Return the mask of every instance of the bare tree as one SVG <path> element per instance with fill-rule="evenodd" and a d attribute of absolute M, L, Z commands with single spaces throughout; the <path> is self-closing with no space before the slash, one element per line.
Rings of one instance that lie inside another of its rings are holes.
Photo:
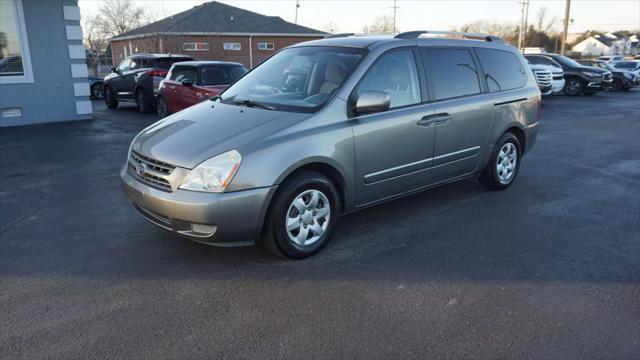
<path fill-rule="evenodd" d="M 517 37 L 518 26 L 512 24 L 492 22 L 484 20 L 480 20 L 475 22 L 469 23 L 457 28 L 455 27 L 451 29 L 454 31 L 468 32 L 477 33 L 484 33 L 498 36 L 508 42 Z"/>
<path fill-rule="evenodd" d="M 552 29 L 554 24 L 557 20 L 558 19 L 554 16 L 551 20 L 547 21 L 546 22 L 547 16 L 547 8 L 545 7 L 541 7 L 543 8 L 540 8 L 537 14 L 537 30 L 540 32 L 547 32 Z"/>
<path fill-rule="evenodd" d="M 335 33 L 339 31 L 339 27 L 332 21 L 326 22 L 323 28 L 325 31 L 331 33 Z"/>
<path fill-rule="evenodd" d="M 103 32 L 102 28 L 99 22 L 97 21 L 95 16 L 89 16 L 83 19 L 84 41 L 85 48 L 95 54 L 95 58 L 89 59 L 89 65 L 93 66 L 96 76 L 99 72 L 100 57 L 106 49 L 109 43 L 109 36 Z"/>
<path fill-rule="evenodd" d="M 393 22 L 393 17 L 389 15 L 381 15 L 376 17 L 372 24 L 365 26 L 362 31 L 365 33 L 394 33 L 394 29 Z"/>
<path fill-rule="evenodd" d="M 149 23 L 154 20 L 154 15 L 148 10 L 135 4 L 133 0 L 104 0 L 97 13 L 94 19 L 96 26 L 100 27 L 101 31 L 105 34 L 111 37 L 121 35 L 129 31 Z"/>

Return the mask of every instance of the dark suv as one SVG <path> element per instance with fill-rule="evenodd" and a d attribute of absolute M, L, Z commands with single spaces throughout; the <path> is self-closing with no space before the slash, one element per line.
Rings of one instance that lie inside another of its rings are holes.
<path fill-rule="evenodd" d="M 136 103 L 138 111 L 142 113 L 151 112 L 155 109 L 157 92 L 160 82 L 165 78 L 171 65 L 176 62 L 194 60 L 190 57 L 185 55 L 157 54 L 140 53 L 131 56 L 122 61 L 117 68 L 113 68 L 109 74 L 105 77 L 103 90 L 105 102 L 108 108 L 113 109 L 118 106 L 119 101 L 127 101 Z"/>
<path fill-rule="evenodd" d="M 533 64 L 552 65 L 556 63 L 560 64 L 563 69 L 565 77 L 565 86 L 564 91 L 566 95 L 572 96 L 576 96 L 581 94 L 586 95 L 592 95 L 599 91 L 609 89 L 612 85 L 613 78 L 611 72 L 595 67 L 585 66 L 565 56 L 551 53 L 545 53 L 543 54 L 528 54 L 524 55 L 527 60 Z"/>

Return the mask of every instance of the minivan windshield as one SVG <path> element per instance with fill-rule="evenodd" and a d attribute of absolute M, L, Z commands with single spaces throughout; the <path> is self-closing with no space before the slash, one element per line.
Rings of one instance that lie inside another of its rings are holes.
<path fill-rule="evenodd" d="M 244 76 L 222 94 L 221 102 L 249 106 L 258 106 L 264 108 L 282 111 L 305 112 L 314 112 L 320 109 L 341 87 L 365 54 L 365 49 L 341 47 L 309 46 L 285 49 L 273 56 Z"/>

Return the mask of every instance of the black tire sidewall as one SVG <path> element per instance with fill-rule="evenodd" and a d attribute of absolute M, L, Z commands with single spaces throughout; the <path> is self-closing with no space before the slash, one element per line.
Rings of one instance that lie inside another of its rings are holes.
<path fill-rule="evenodd" d="M 104 100 L 108 108 L 113 109 L 117 107 L 118 103 L 114 96 L 112 89 L 110 87 L 106 86 L 107 87 L 103 87 Z"/>
<path fill-rule="evenodd" d="M 583 90 L 584 87 L 582 81 L 578 79 L 569 79 L 565 87 L 565 94 L 569 96 L 576 96 L 580 95 Z M 574 81 L 577 81 L 579 85 L 579 86 L 578 90 L 574 93 L 570 93 L 567 89 L 570 83 Z"/>
<path fill-rule="evenodd" d="M 157 109 L 157 113 L 160 118 L 164 118 L 164 117 L 168 116 L 168 111 L 166 103 L 163 97 L 158 97 L 157 102 L 157 106 L 156 104 Z M 164 113 L 161 112 L 161 109 L 164 109 Z"/>
<path fill-rule="evenodd" d="M 290 259 L 301 259 L 313 255 L 322 249 L 328 243 L 332 236 L 335 228 L 340 211 L 340 199 L 336 187 L 329 179 L 321 174 L 313 172 L 305 172 L 298 175 L 282 184 L 269 212 L 268 218 L 267 241 L 271 242 L 268 247 L 277 254 Z M 328 226 L 322 237 L 313 244 L 307 247 L 302 248 L 291 242 L 286 234 L 285 221 L 289 207 L 293 200 L 301 193 L 308 190 L 319 190 L 327 197 L 330 204 L 331 214 Z"/>
<path fill-rule="evenodd" d="M 518 174 L 522 159 L 522 151 L 520 143 L 515 135 L 509 132 L 507 132 L 501 136 L 492 154 L 492 157 L 484 174 L 483 174 L 485 185 L 490 188 L 496 190 L 504 190 L 514 183 Z M 514 174 L 509 183 L 503 184 L 499 179 L 496 167 L 499 153 L 503 146 L 509 142 L 514 143 L 518 155 Z"/>
<path fill-rule="evenodd" d="M 143 91 L 144 90 L 138 89 L 135 93 L 135 97 L 136 107 L 139 113 L 145 113 L 147 112 L 146 97 Z M 142 101 L 139 100 L 141 94 L 142 96 Z"/>

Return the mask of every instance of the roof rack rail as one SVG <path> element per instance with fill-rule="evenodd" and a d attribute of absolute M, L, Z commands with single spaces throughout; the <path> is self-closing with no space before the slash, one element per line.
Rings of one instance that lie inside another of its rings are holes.
<path fill-rule="evenodd" d="M 338 34 L 333 34 L 326 37 L 327 38 L 339 38 L 353 36 L 356 34 L 354 33 L 336 33 Z"/>
<path fill-rule="evenodd" d="M 423 35 L 427 34 L 440 35 L 449 35 L 453 37 L 459 37 L 465 39 L 479 40 L 488 41 L 498 41 L 502 42 L 503 41 L 500 37 L 486 34 L 478 33 L 457 32 L 449 31 L 425 31 L 412 31 L 400 33 L 395 36 L 395 38 L 400 39 L 416 39 Z"/>

